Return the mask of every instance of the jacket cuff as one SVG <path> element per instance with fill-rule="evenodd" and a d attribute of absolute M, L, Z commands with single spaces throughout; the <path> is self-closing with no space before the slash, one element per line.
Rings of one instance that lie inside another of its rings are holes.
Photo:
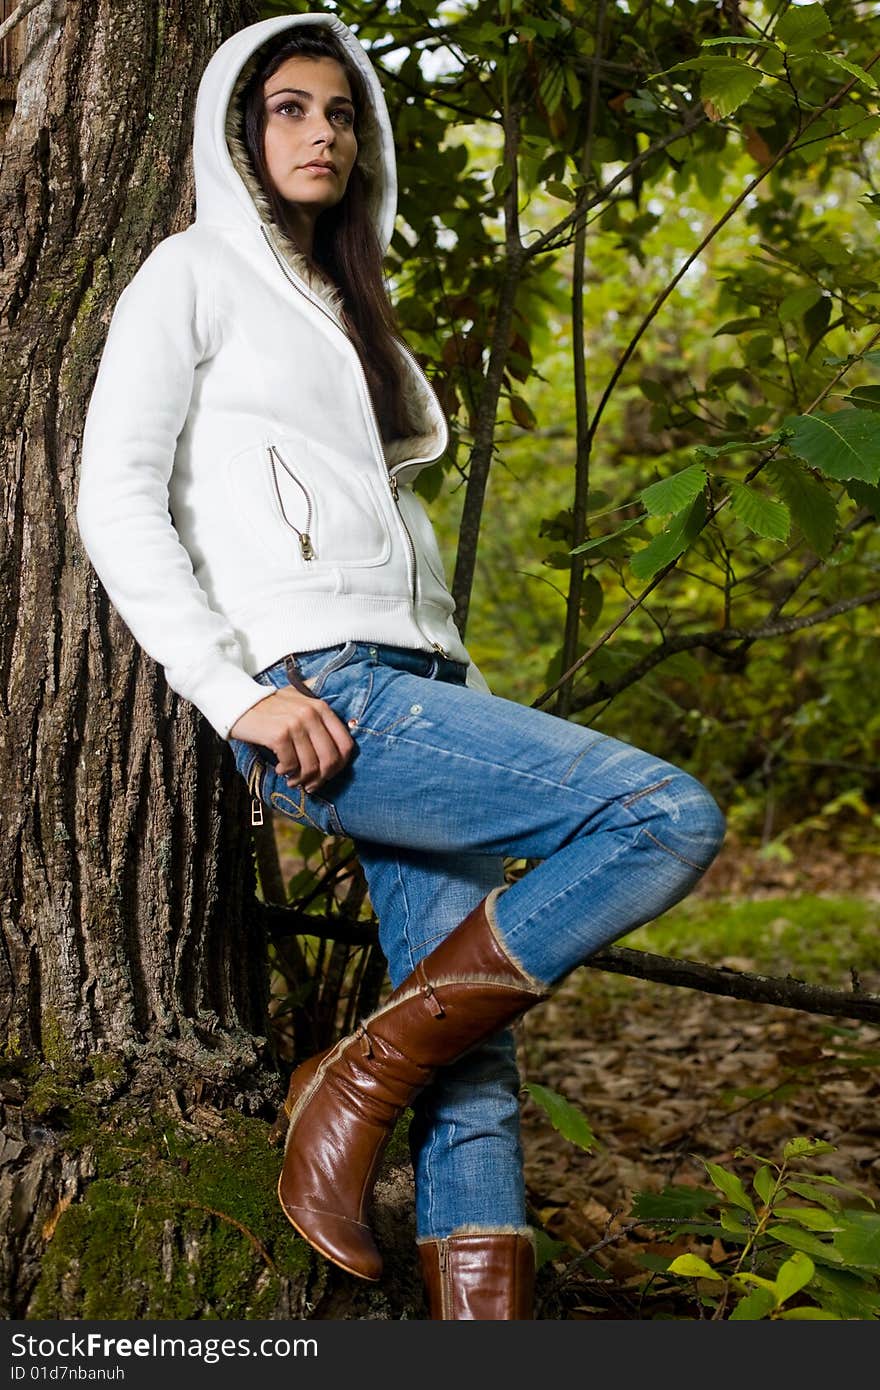
<path fill-rule="evenodd" d="M 209 671 L 197 679 L 188 679 L 186 691 L 179 691 L 198 708 L 223 740 L 228 740 L 230 730 L 240 716 L 257 703 L 275 692 L 275 686 L 268 687 L 256 681 L 233 662 L 212 662 Z"/>

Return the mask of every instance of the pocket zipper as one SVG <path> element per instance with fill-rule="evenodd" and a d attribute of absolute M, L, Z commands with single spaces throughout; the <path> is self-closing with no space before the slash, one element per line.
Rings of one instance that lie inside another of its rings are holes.
<path fill-rule="evenodd" d="M 268 445 L 267 450 L 272 470 L 273 483 L 283 519 L 286 523 L 297 535 L 303 561 L 309 561 L 317 557 L 309 533 L 312 523 L 312 502 L 308 492 L 300 480 L 291 470 L 274 445 Z M 276 459 L 303 494 L 306 504 L 306 530 L 301 530 L 292 523 L 286 514 L 279 486 L 275 464 Z"/>

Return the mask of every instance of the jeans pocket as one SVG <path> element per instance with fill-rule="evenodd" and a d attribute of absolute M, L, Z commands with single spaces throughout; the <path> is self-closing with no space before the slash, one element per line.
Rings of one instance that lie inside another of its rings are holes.
<path fill-rule="evenodd" d="M 262 805 L 266 805 L 292 820 L 319 830 L 324 834 L 341 836 L 345 833 L 341 825 L 333 803 L 313 793 L 306 793 L 305 788 L 289 786 L 285 778 L 277 774 L 271 760 L 274 756 L 271 751 L 238 739 L 229 739 L 237 769 L 245 780 L 251 795 L 250 825 L 263 825 Z"/>
<path fill-rule="evenodd" d="M 267 805 L 287 818 L 303 826 L 308 826 L 330 836 L 343 836 L 345 832 L 340 822 L 334 803 L 315 793 L 307 793 L 302 786 L 291 786 L 270 767 L 262 783 L 262 799 Z"/>
<path fill-rule="evenodd" d="M 320 697 L 322 689 L 329 676 L 349 663 L 357 651 L 358 644 L 352 640 L 329 648 L 301 653 L 293 653 L 288 660 L 295 663 L 296 668 L 315 696 Z"/>

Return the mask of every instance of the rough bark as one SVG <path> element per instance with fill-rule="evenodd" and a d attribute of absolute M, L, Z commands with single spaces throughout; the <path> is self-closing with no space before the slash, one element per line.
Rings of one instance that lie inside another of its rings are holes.
<path fill-rule="evenodd" d="M 257 18 L 257 7 L 239 0 L 154 0 L 123 6 L 100 0 L 44 0 L 22 20 L 16 46 L 22 69 L 4 88 L 5 142 L 0 163 L 0 444 L 3 472 L 0 638 L 2 844 L 0 848 L 0 1305 L 5 1316 L 79 1316 L 112 1295 L 135 1316 L 157 1316 L 159 1307 L 191 1308 L 181 1316 L 288 1316 L 316 1300 L 316 1263 L 283 1220 L 269 1239 L 278 1158 L 264 1140 L 283 1090 L 268 1034 L 269 979 L 265 931 L 257 911 L 248 798 L 225 746 L 194 708 L 174 696 L 110 605 L 83 551 L 74 519 L 82 425 L 112 307 L 125 284 L 158 239 L 189 224 L 194 208 L 190 152 L 195 92 L 208 56 L 228 34 Z M 206 1245 L 230 1239 L 246 1262 L 233 1299 L 185 1275 L 211 1267 Z M 163 1253 L 159 1269 L 127 1284 L 95 1243 L 110 1221 L 119 1248 Z M 263 1209 L 253 1232 L 235 1208 L 246 1161 Z M 174 1183 L 206 1153 L 212 1158 L 207 1194 L 192 1199 Z M 170 1296 L 180 1281 L 190 1300 Z"/>

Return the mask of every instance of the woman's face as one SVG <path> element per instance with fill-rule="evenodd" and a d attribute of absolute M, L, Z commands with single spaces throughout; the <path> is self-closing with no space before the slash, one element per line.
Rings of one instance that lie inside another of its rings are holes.
<path fill-rule="evenodd" d="M 266 114 L 264 146 L 266 166 L 278 194 L 313 217 L 339 202 L 344 195 L 357 152 L 351 89 L 343 68 L 335 59 L 294 56 L 286 60 L 263 85 Z"/>

